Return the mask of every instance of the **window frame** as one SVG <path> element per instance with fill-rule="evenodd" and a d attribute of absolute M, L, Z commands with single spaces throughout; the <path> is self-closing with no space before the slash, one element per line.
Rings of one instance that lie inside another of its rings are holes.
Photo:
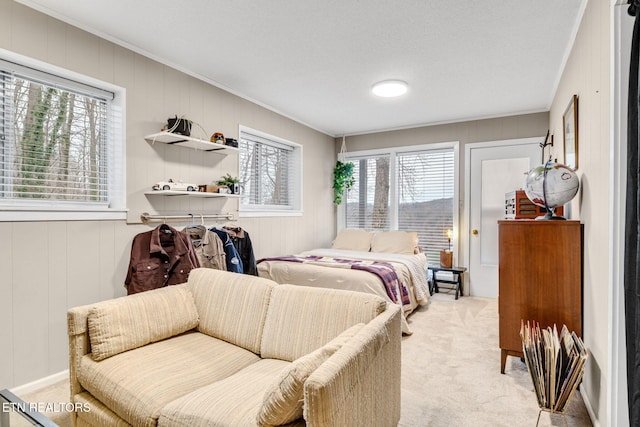
<path fill-rule="evenodd" d="M 107 220 L 126 219 L 126 204 L 125 173 L 126 169 L 125 154 L 126 133 L 125 114 L 126 90 L 121 87 L 47 63 L 2 49 L 0 49 L 0 59 L 15 64 L 20 67 L 31 69 L 35 75 L 46 76 L 49 83 L 54 84 L 64 81 L 70 90 L 74 83 L 95 88 L 100 91 L 113 93 L 113 99 L 107 102 L 107 116 L 111 121 L 107 127 L 107 143 L 110 149 L 107 150 L 107 168 L 108 190 L 107 203 L 75 203 L 70 201 L 48 200 L 32 200 L 0 199 L 0 222 L 19 221 L 56 221 L 79 220 Z"/>
<path fill-rule="evenodd" d="M 244 132 L 258 137 L 267 141 L 263 143 L 267 146 L 270 140 L 275 148 L 282 144 L 291 150 L 292 161 L 294 167 L 288 173 L 288 181 L 293 184 L 290 189 L 290 200 L 288 206 L 248 204 L 244 204 L 240 200 L 238 209 L 240 217 L 276 217 L 299 216 L 303 215 L 302 200 L 303 202 L 303 145 L 242 125 L 239 125 L 239 151 Z M 240 155 L 238 155 L 238 166 L 240 169 Z"/>
<path fill-rule="evenodd" d="M 407 153 L 418 153 L 426 151 L 437 151 L 447 149 L 452 149 L 454 158 L 453 207 L 453 229 L 452 250 L 457 260 L 458 248 L 458 231 L 460 230 L 459 209 L 460 200 L 459 191 L 459 165 L 460 161 L 459 156 L 459 141 L 453 141 L 449 142 L 444 142 L 377 149 L 366 150 L 342 153 L 338 154 L 338 160 L 345 162 L 351 161 L 357 159 L 378 157 L 385 155 L 389 155 L 390 175 L 389 204 L 390 208 L 389 217 L 389 230 L 398 230 L 398 186 L 396 172 L 397 155 Z M 345 229 L 346 201 L 338 205 L 337 214 L 338 215 L 337 226 L 338 232 Z M 419 242 L 419 245 L 426 245 L 428 242 Z"/>

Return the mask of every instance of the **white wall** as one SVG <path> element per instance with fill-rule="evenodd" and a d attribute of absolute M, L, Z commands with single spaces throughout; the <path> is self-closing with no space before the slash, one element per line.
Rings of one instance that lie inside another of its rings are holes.
<path fill-rule="evenodd" d="M 583 339 L 590 353 L 582 388 L 597 424 L 607 425 L 608 414 L 607 401 L 607 385 L 612 380 L 607 373 L 610 361 L 609 286 L 620 286 L 610 282 L 611 272 L 608 262 L 611 244 L 609 199 L 611 187 L 610 153 L 612 141 L 611 136 L 611 38 L 611 1 L 589 1 L 587 5 L 572 49 L 564 70 L 550 110 L 551 128 L 559 144 L 552 149 L 559 160 L 563 159 L 563 133 L 562 116 L 572 96 L 577 93 L 579 106 L 579 168 L 577 172 L 581 179 L 581 191 L 572 203 L 572 216 L 584 223 L 584 258 Z"/>
<path fill-rule="evenodd" d="M 156 226 L 139 224 L 140 213 L 157 211 L 183 213 L 237 210 L 237 199 L 226 202 L 195 200 L 186 198 L 168 199 L 149 198 L 143 195 L 156 180 L 171 178 L 215 180 L 226 172 L 238 174 L 235 156 L 225 158 L 145 142 L 143 136 L 158 131 L 169 116 L 185 114 L 210 132 L 221 131 L 228 137 L 237 137 L 240 124 L 296 142 L 303 145 L 304 216 L 242 219 L 235 222 L 250 232 L 257 257 L 289 253 L 328 245 L 335 234 L 335 217 L 331 189 L 331 175 L 336 155 L 332 138 L 147 58 L 8 0 L 0 0 L 0 48 L 43 61 L 123 87 L 127 89 L 126 138 L 128 221 L 3 222 L 0 228 L 0 389 L 18 386 L 67 369 L 66 310 L 71 307 L 124 295 L 123 281 L 126 275 L 131 241 L 136 234 Z"/>

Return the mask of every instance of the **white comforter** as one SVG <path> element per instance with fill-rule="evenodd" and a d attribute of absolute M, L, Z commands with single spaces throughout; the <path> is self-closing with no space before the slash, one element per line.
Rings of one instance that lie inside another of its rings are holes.
<path fill-rule="evenodd" d="M 391 302 L 382 281 L 375 275 L 365 271 L 319 265 L 312 263 L 302 263 L 274 260 L 266 260 L 258 263 L 258 272 L 260 276 L 282 283 L 351 290 L 376 294 Z M 402 328 L 404 333 L 411 334 L 405 317 L 418 306 L 426 303 L 429 296 L 427 278 L 427 262 L 425 254 L 407 255 L 388 253 L 377 253 L 346 250 L 324 249 L 315 249 L 295 255 L 300 256 L 313 255 L 327 257 L 374 261 L 382 261 L 390 263 L 396 271 L 397 276 L 409 290 L 410 303 L 402 306 L 403 311 Z"/>
<path fill-rule="evenodd" d="M 407 255 L 403 254 L 370 252 L 332 249 L 323 248 L 300 253 L 304 256 L 309 255 L 314 255 L 332 257 L 341 257 L 349 259 L 357 259 L 381 261 L 399 263 L 405 265 L 409 272 L 418 304 L 424 304 L 428 299 L 429 294 L 427 278 L 427 261 L 426 257 L 423 253 Z"/>

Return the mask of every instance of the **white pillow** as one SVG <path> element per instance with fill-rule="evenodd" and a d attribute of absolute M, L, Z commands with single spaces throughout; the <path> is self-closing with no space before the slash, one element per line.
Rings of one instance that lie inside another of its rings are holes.
<path fill-rule="evenodd" d="M 372 240 L 374 233 L 365 230 L 353 229 L 346 229 L 339 232 L 334 241 L 332 247 L 334 249 L 341 249 L 359 251 L 370 251 Z"/>
<path fill-rule="evenodd" d="M 371 245 L 371 251 L 374 252 L 390 253 L 407 254 L 414 254 L 418 244 L 418 237 L 417 232 L 396 231 L 375 232 Z"/>
<path fill-rule="evenodd" d="M 359 323 L 349 328 L 322 347 L 310 353 L 295 360 L 281 372 L 265 393 L 262 405 L 258 413 L 257 421 L 260 426 L 267 427 L 283 425 L 295 421 L 303 416 L 304 390 L 304 384 L 308 377 L 326 360 L 338 350 L 364 327 L 364 323 Z"/>

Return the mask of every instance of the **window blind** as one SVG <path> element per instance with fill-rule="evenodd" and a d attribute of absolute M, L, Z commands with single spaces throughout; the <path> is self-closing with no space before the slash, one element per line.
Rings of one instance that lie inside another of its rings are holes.
<path fill-rule="evenodd" d="M 427 255 L 428 260 L 431 265 L 438 265 L 440 250 L 449 249 L 449 243 L 446 233 L 448 229 L 453 230 L 454 166 L 454 152 L 450 150 L 429 151 L 410 153 L 399 153 L 396 158 L 396 166 L 398 198 L 398 230 L 417 231 L 420 244 Z"/>
<path fill-rule="evenodd" d="M 367 156 L 360 154 L 346 155 L 344 161 L 353 162 L 355 183 L 346 193 L 343 215 L 345 228 L 373 230 L 401 230 L 418 232 L 419 244 L 425 252 L 430 264 L 439 265 L 439 251 L 450 248 L 446 232 L 455 229 L 454 209 L 455 185 L 455 154 L 453 148 L 411 150 L 396 149 L 386 153 Z"/>
<path fill-rule="evenodd" d="M 109 195 L 108 180 L 108 138 L 110 121 L 108 117 L 108 100 L 111 96 L 100 97 L 104 92 L 91 87 L 86 90 L 78 90 L 79 83 L 71 81 L 66 89 L 63 79 L 58 77 L 49 84 L 45 80 L 49 74 L 35 72 L 22 74 L 21 71 L 30 71 L 25 67 L 16 71 L 8 68 L 0 69 L 0 202 L 25 204 L 52 200 L 58 203 L 88 203 L 92 205 L 107 205 Z"/>
<path fill-rule="evenodd" d="M 245 131 L 241 131 L 239 140 L 240 182 L 241 190 L 244 196 L 241 200 L 241 205 L 247 207 L 266 207 L 277 210 L 296 209 L 299 203 L 296 199 L 299 193 L 300 177 L 299 154 L 295 153 L 297 148 L 287 144 Z"/>

